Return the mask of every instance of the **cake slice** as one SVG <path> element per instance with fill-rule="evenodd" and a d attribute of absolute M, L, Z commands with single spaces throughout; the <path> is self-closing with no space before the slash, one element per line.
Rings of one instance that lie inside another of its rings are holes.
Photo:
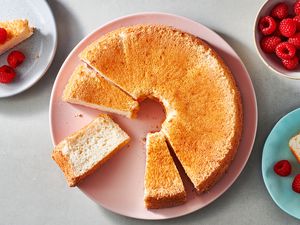
<path fill-rule="evenodd" d="M 102 114 L 86 126 L 62 140 L 53 150 L 52 157 L 56 162 L 63 172 L 66 178 L 68 183 L 71 187 L 76 185 L 84 178 L 95 171 L 98 167 L 110 158 L 115 153 L 129 142 L 129 137 L 107 114 Z"/>
<path fill-rule="evenodd" d="M 144 200 L 146 208 L 151 209 L 156 209 L 161 208 L 170 207 L 182 204 L 186 201 L 186 194 L 181 178 L 167 146 L 165 138 L 161 132 L 151 133 L 147 134 L 146 143 L 147 154 L 146 159 L 146 165 L 144 187 L 145 185 L 144 194 Z"/>
<path fill-rule="evenodd" d="M 16 20 L 0 22 L 0 28 L 4 28 L 6 30 L 7 34 L 7 40 L 2 44 L 0 44 L 0 55 L 7 51 L 8 50 L 14 47 L 28 38 L 32 35 L 34 30 L 32 26 L 31 28 L 30 26 L 27 19 L 18 19 Z"/>
<path fill-rule="evenodd" d="M 299 163 L 300 163 L 300 133 L 292 137 L 289 141 L 289 147 L 291 151 Z"/>
<path fill-rule="evenodd" d="M 139 107 L 138 102 L 136 101 L 124 92 L 106 80 L 94 71 L 83 64 L 80 64 L 75 70 L 69 80 L 64 90 L 62 100 L 68 102 L 82 105 L 109 112 L 111 112 L 127 116 L 127 117 L 131 118 L 135 117 Z"/>

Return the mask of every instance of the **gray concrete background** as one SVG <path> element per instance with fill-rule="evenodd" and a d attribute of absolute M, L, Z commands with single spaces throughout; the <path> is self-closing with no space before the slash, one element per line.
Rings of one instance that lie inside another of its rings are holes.
<path fill-rule="evenodd" d="M 21 225 L 104 224 L 184 224 L 188 225 L 249 224 L 300 224 L 298 221 L 281 211 L 270 198 L 264 185 L 261 174 L 261 159 L 263 144 L 268 134 L 274 125 L 282 116 L 300 105 L 300 82 L 279 77 L 267 68 L 258 57 L 254 47 L 252 29 L 256 13 L 263 1 L 245 0 L 241 1 L 229 0 L 220 1 L 216 0 L 189 0 L 185 1 L 175 0 L 133 0 L 129 1 L 105 0 L 66 0 L 62 1 L 48 0 L 55 16 L 58 28 L 58 49 L 53 63 L 46 75 L 32 88 L 17 96 L 4 99 L 0 99 L 0 225 Z M 85 36 L 94 29 L 110 20 L 124 15 L 143 11 L 160 11 L 172 13 L 188 17 L 205 25 L 214 30 L 224 38 L 237 52 L 245 64 L 251 76 L 257 94 L 259 117 L 258 133 L 252 154 L 242 174 L 227 192 L 210 205 L 189 215 L 176 219 L 161 221 L 144 221 L 127 218 L 110 212 L 95 204 L 76 188 L 72 189 L 68 188 L 50 157 L 52 146 L 50 138 L 48 115 L 50 94 L 54 80 L 61 65 L 73 47 Z"/>

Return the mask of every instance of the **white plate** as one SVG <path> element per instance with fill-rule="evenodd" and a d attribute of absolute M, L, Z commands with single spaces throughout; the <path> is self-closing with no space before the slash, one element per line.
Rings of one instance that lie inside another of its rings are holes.
<path fill-rule="evenodd" d="M 51 10 L 46 1 L 42 0 L 1 0 L 1 6 L 0 21 L 10 20 L 23 18 L 29 20 L 31 26 L 36 27 L 34 34 L 29 38 L 13 49 L 22 51 L 26 55 L 26 60 L 22 65 L 17 68 L 17 75 L 14 81 L 9 84 L 0 84 L 0 98 L 15 95 L 29 88 L 34 84 L 45 74 L 53 59 L 56 50 L 57 42 L 57 34 L 55 21 Z M 0 56 L 0 66 L 7 64 L 7 56 L 11 50 Z"/>

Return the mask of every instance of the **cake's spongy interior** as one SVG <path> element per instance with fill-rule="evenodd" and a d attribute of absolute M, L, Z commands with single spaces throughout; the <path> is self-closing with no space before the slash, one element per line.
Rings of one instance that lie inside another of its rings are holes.
<path fill-rule="evenodd" d="M 297 155 L 300 155 L 300 134 L 297 135 L 290 139 L 289 144 L 289 145 L 294 151 Z"/>
<path fill-rule="evenodd" d="M 69 138 L 62 151 L 63 154 L 69 158 L 69 162 L 73 168 L 73 172 L 75 176 L 79 176 L 83 174 L 94 166 L 110 154 L 115 150 L 121 145 L 129 139 L 128 135 L 115 123 L 108 117 L 99 117 L 92 123 L 88 125 L 87 129 L 83 132 Z"/>

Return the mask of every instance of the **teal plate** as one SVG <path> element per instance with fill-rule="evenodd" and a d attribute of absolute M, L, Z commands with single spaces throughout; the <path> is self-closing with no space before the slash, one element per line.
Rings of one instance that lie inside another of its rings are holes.
<path fill-rule="evenodd" d="M 300 107 L 281 118 L 274 127 L 267 139 L 264 146 L 262 158 L 262 173 L 265 184 L 271 196 L 274 201 L 281 209 L 295 218 L 300 219 L 300 194 L 294 192 L 291 186 L 293 179 L 296 174 L 300 173 L 300 165 L 289 149 L 288 144 L 290 138 L 300 132 Z M 292 165 L 292 173 L 287 177 L 280 177 L 273 171 L 273 167 L 276 162 L 285 159 L 289 160 Z"/>

